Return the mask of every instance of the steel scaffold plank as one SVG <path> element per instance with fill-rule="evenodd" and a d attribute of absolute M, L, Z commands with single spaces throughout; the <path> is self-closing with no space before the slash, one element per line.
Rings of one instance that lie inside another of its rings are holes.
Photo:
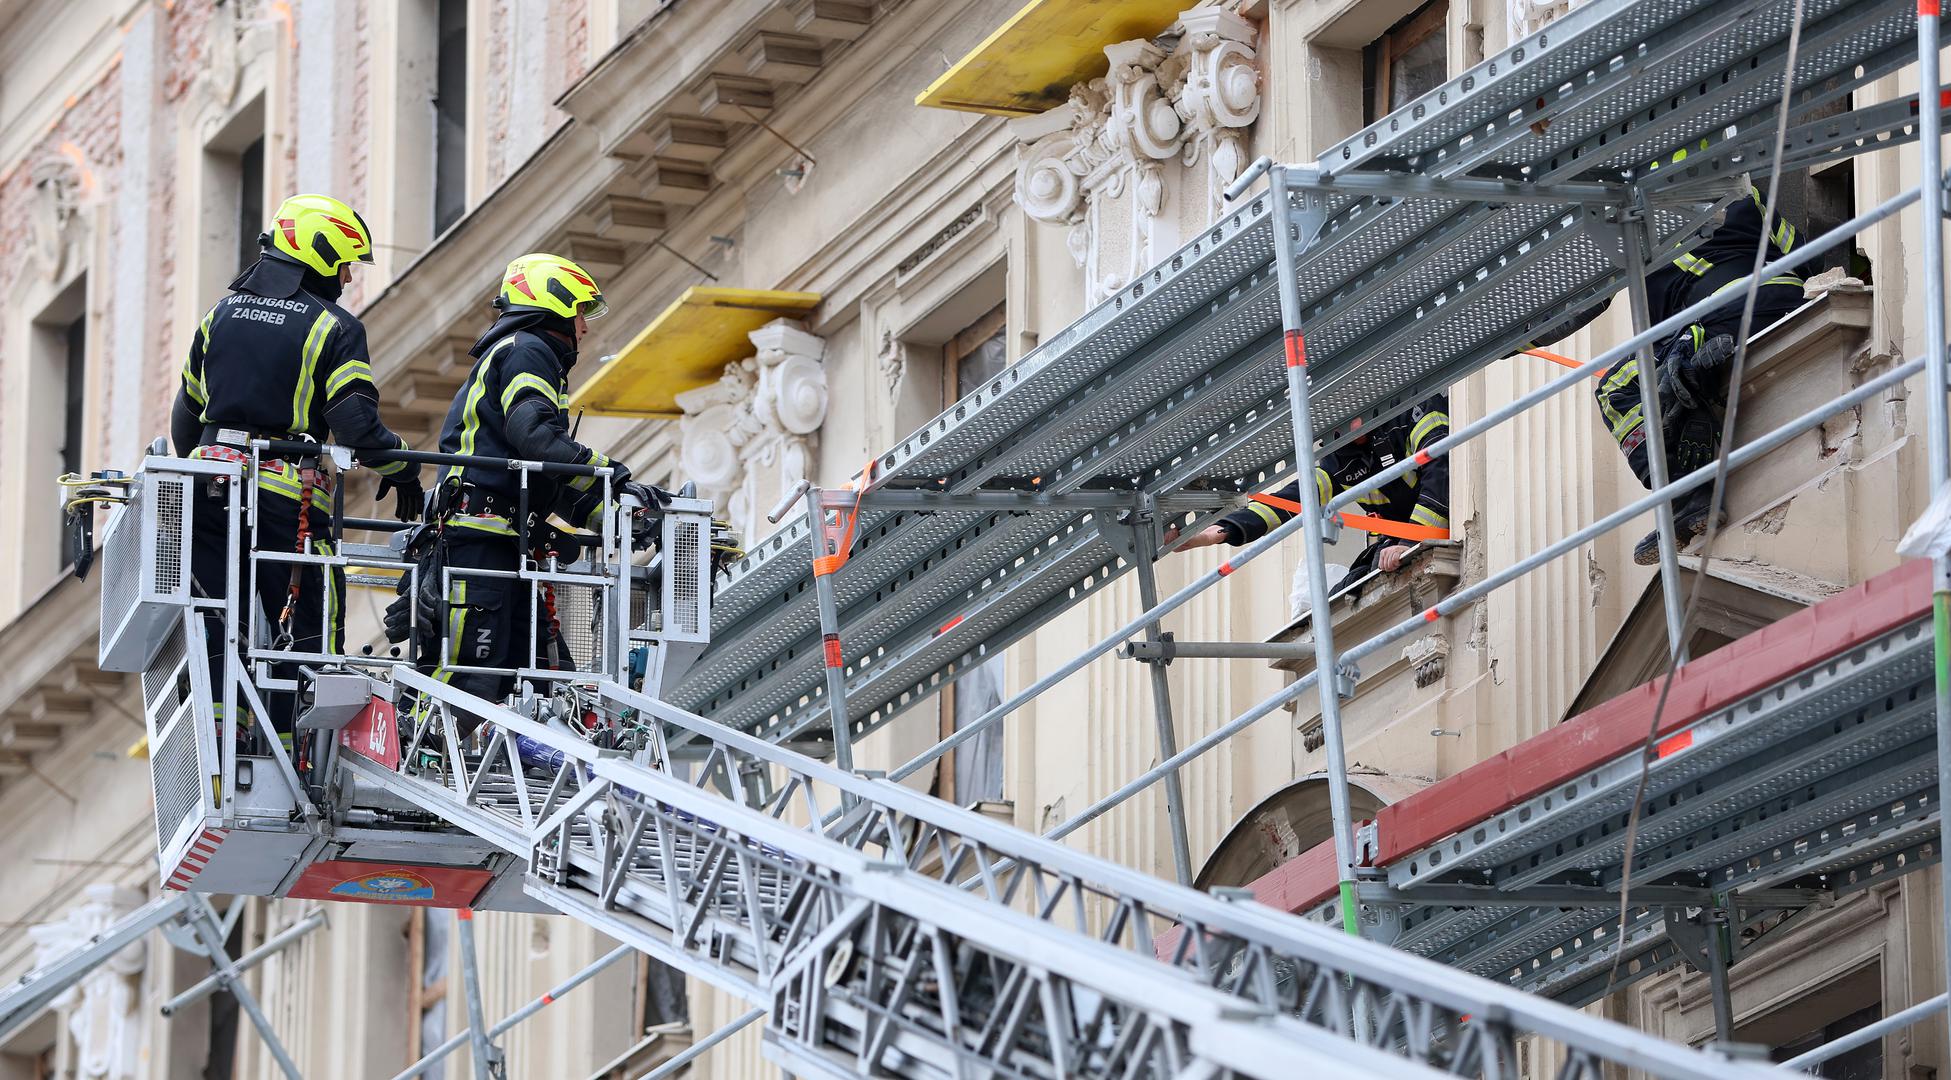
<path fill-rule="evenodd" d="M 1170 463 L 1221 436 L 1213 424 L 1185 422 L 1263 400 L 1250 383 L 1196 383 L 1202 374 L 1257 365 L 1275 385 L 1269 235 L 1265 192 L 1237 205 L 1207 232 L 876 461 L 875 483 L 957 493 L 1032 480 L 1133 485 L 1154 493 L 1203 486 L 1228 494 L 1278 476 L 1292 436 L 1273 422 L 1201 471 L 1167 478 Z M 1426 100 L 1421 119 L 1409 108 L 1322 156 L 1323 169 L 1415 165 L 1433 177 L 1502 172 L 1538 182 L 1618 175 L 1701 133 L 1772 123 L 1787 3 L 1712 4 L 1643 2 L 1557 22 L 1527 60 L 1493 59 Z M 1580 216 L 1546 206 L 1467 203 L 1452 199 L 1332 197 L 1327 230 L 1301 260 L 1320 433 L 1332 439 L 1349 417 L 1386 415 L 1510 351 L 1568 310 L 1617 288 L 1621 273 L 1579 228 Z M 850 661 L 850 717 L 857 733 L 873 729 L 997 648 L 996 628 L 1035 629 L 1000 616 L 948 626 L 949 596 L 978 601 L 1028 553 L 1061 530 L 1096 530 L 1087 514 L 1057 515 L 1014 527 L 962 513 L 863 513 L 861 554 L 836 576 Z M 714 644 L 670 696 L 742 728 L 798 735 L 826 725 L 800 516 L 763 543 L 722 583 Z M 1914 16 L 1903 2 L 1868 5 L 1813 4 L 1797 81 L 1817 85 L 1839 73 L 1865 79 L 1899 65 Z M 1011 589 L 1043 621 L 1124 568 L 1114 559 L 1079 556 Z M 1859 126 L 1810 124 L 1800 154 L 1873 150 Z M 1520 125 L 1493 122 L 1542 94 L 1550 100 Z M 1118 450 L 1078 455 L 1081 445 L 1117 437 Z M 1679 228 L 1688 215 L 1662 210 L 1662 228 Z M 1902 127 L 1903 116 L 1878 117 L 1871 129 Z"/>

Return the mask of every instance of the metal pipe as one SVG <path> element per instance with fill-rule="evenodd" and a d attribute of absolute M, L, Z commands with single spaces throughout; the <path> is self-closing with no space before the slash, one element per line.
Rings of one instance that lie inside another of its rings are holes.
<path fill-rule="evenodd" d="M 1250 643 L 1184 641 L 1163 642 L 1133 641 L 1119 651 L 1119 657 L 1138 661 L 1187 659 L 1243 659 L 1288 660 L 1303 659 L 1313 655 L 1312 645 L 1282 642 Z"/>
<path fill-rule="evenodd" d="M 1266 173 L 1273 163 L 1271 157 L 1262 155 L 1253 162 L 1224 189 L 1224 199 L 1229 202 L 1238 199 L 1262 174 Z"/>
<path fill-rule="evenodd" d="M 1193 875 L 1183 788 L 1180 777 L 1175 775 L 1166 779 L 1166 804 L 1168 833 L 1172 847 L 1175 872 L 1179 884 L 1191 886 Z M 1158 605 L 1158 595 L 1154 563 L 1158 555 L 1151 529 L 1151 516 L 1146 514 L 1131 524 L 1131 534 L 1134 541 L 1134 568 L 1138 578 L 1141 605 L 1148 609 Z M 1150 664 L 1149 676 L 1159 757 L 1170 757 L 1178 750 L 1168 674 L 1163 664 Z M 1158 642 L 1162 635 L 1161 624 L 1155 621 L 1145 628 L 1147 642 Z"/>
<path fill-rule="evenodd" d="M 1303 522 L 1298 514 L 1242 549 L 1225 562 L 1179 590 L 1039 680 L 889 773 L 889 778 L 898 781 L 918 771 L 944 754 L 1009 715 L 1028 702 L 1134 636 L 1141 634 L 1145 626 L 1178 609 L 1245 564 L 1278 546 L 1279 542 L 1301 529 Z"/>
<path fill-rule="evenodd" d="M 319 908 L 269 939 L 234 962 L 235 970 L 240 973 L 251 970 L 273 954 L 327 922 L 327 915 L 324 908 Z M 179 1010 L 205 998 L 221 989 L 223 981 L 217 974 L 205 978 L 161 1005 L 159 1010 L 162 1016 L 169 1017 Z"/>
<path fill-rule="evenodd" d="M 629 945 L 618 947 L 556 986 L 509 1015 L 489 1029 L 488 1039 L 492 1041 L 621 959 L 636 952 Z M 470 1027 L 455 1034 L 392 1079 L 407 1080 L 420 1074 L 449 1055 L 471 1038 L 474 1028 Z"/>
<path fill-rule="evenodd" d="M 1684 661 L 1684 604 L 1678 559 L 1679 549 L 1673 503 L 1664 501 L 1655 509 L 1661 589 L 1671 664 L 1678 665 Z M 1637 375 L 1642 401 L 1641 426 L 1644 436 L 1649 488 L 1663 487 L 1669 479 L 1664 442 L 1664 414 L 1659 397 L 1657 355 L 1651 342 L 1639 348 Z M 1636 218 L 1626 223 L 1622 231 L 1628 271 L 1631 317 L 1635 331 L 1643 330 L 1652 316 L 1645 269 L 1646 251 L 1653 246 L 1650 231 L 1650 209 L 1641 201 Z"/>
<path fill-rule="evenodd" d="M 1932 498 L 1941 497 L 1951 484 L 1951 405 L 1947 404 L 1948 381 L 1944 351 L 1945 329 L 1944 193 L 1942 183 L 1942 121 L 1940 108 L 1929 107 L 1941 92 L 1938 0 L 1918 0 L 1919 130 L 1924 277 L 1927 358 L 1927 397 L 1926 436 L 1928 469 Z M 1951 557 L 1933 559 L 1934 700 L 1939 803 L 1951 795 Z M 1940 902 L 1942 976 L 1951 981 L 1951 902 Z M 1940 897 L 1951 897 L 1951 862 L 1940 860 Z"/>
<path fill-rule="evenodd" d="M 1316 481 L 1316 461 L 1296 256 L 1311 243 L 1309 223 L 1294 221 L 1288 184 L 1289 167 L 1276 164 L 1270 174 L 1270 186 L 1275 194 L 1273 209 L 1274 248 L 1298 491 L 1301 497 L 1303 554 L 1311 604 L 1318 613 L 1326 614 L 1329 604 L 1321 497 Z M 1339 680 L 1332 677 L 1316 681 L 1327 760 L 1327 777 L 1343 930 L 1359 937 L 1359 906 L 1355 891 L 1356 852 L 1348 791 L 1344 741 L 1339 712 Z M 1337 664 L 1331 616 L 1311 619 L 1317 672 L 1334 672 Z"/>
<path fill-rule="evenodd" d="M 194 914 L 187 920 L 193 932 L 208 952 L 212 963 L 225 987 L 245 1012 L 280 1070 L 288 1080 L 302 1080 L 300 1071 L 280 1040 L 254 995 L 245 984 L 239 972 L 226 953 L 219 922 L 207 899 L 198 894 L 193 901 Z"/>
<path fill-rule="evenodd" d="M 1447 605 L 1450 614 L 1460 606 L 1644 512 L 1654 504 L 1712 481 L 1714 465 L 1700 468 L 1545 549 L 1538 554 L 1471 587 L 1452 594 L 1429 611 L 1404 621 L 1342 654 L 1344 659 L 1356 659 L 1385 647 L 1432 619 L 1431 615 Z M 1090 806 L 1044 836 L 1058 840 L 1140 792 L 1161 777 L 1200 756 L 1313 687 L 1320 673 L 1318 667 L 1191 745 Z M 1741 466 L 1839 411 L 1898 385 L 1924 368 L 1923 360 L 1914 360 L 1891 370 L 1818 409 L 1811 410 L 1729 455 L 1730 468 Z M 1282 528 L 1296 524 L 1292 519 Z"/>
<path fill-rule="evenodd" d="M 1572 386 L 1579 385 L 1647 344 L 1655 343 L 1727 302 L 1726 296 L 1713 296 L 1698 301 L 1552 381 L 1517 398 L 1423 448 L 1422 453 L 1384 469 L 1334 496 L 1324 509 L 1331 514 L 1357 504 L 1361 496 L 1376 491 L 1432 459 L 1445 456 L 1459 446 Z M 1817 255 L 1851 241 L 1863 230 L 1898 214 L 1920 198 L 1921 184 L 1899 194 L 1818 237 L 1803 241 L 1782 258 L 1763 267 L 1760 273 L 1733 280 L 1722 291 L 1744 288 L 1751 280 L 1767 278 L 1796 267 Z"/>
<path fill-rule="evenodd" d="M 455 931 L 459 940 L 464 977 L 465 1005 L 469 1020 L 468 1036 L 471 1042 L 472 1072 L 476 1080 L 493 1080 L 496 1050 L 485 1031 L 476 945 L 472 924 L 473 912 L 466 908 L 455 909 Z"/>
<path fill-rule="evenodd" d="M 542 473 L 546 475 L 596 476 L 612 475 L 609 466 L 576 465 L 564 463 L 404 449 L 361 449 L 356 451 L 361 464 L 384 464 L 393 462 L 450 465 Z M 287 440 L 255 440 L 269 455 L 314 456 L 321 452 L 321 444 Z"/>
<path fill-rule="evenodd" d="M 673 1075 L 680 1069 L 764 1015 L 765 1009 L 755 1008 L 715 1031 L 676 1056 L 642 1076 L 638 1080 L 660 1080 Z"/>
<path fill-rule="evenodd" d="M 847 705 L 846 675 L 837 602 L 833 579 L 839 568 L 829 562 L 838 558 L 843 564 L 848 552 L 844 550 L 828 551 L 825 521 L 828 510 L 821 504 L 821 489 L 811 485 L 805 492 L 809 510 L 808 541 L 812 549 L 813 583 L 821 630 L 829 718 L 836 766 L 850 775 L 854 770 L 851 719 Z M 848 528 L 838 543 L 846 546 L 852 543 L 852 529 Z"/>
<path fill-rule="evenodd" d="M 1141 632 L 1148 623 L 1183 606 L 1241 566 L 1269 550 L 1303 526 L 1299 514 L 1166 599 L 1158 608 L 1144 613 L 1043 678 L 889 773 L 890 779 L 904 779 L 1013 712 L 1113 648 Z M 1323 510 L 1337 512 L 1433 458 L 1446 455 L 1460 445 L 1599 372 L 1643 345 L 1663 337 L 1726 301 L 1708 298 L 1688 307 L 1555 380 L 1512 401 L 1424 448 L 1422 453 L 1387 468 L 1334 496 Z M 1919 188 L 1913 187 L 1817 238 L 1803 242 L 1783 258 L 1762 268 L 1763 279 L 1852 239 L 1861 230 L 1897 214 L 1919 199 Z"/>
<path fill-rule="evenodd" d="M 1941 993 L 1934 997 L 1888 1016 L 1830 1042 L 1781 1063 L 1784 1068 L 1805 1071 L 1810 1067 L 1928 1018 L 1951 1005 L 1951 994 Z"/>

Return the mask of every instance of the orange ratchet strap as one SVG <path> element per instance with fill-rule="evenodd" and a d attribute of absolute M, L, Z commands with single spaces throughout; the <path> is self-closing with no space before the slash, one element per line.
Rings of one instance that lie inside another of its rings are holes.
<path fill-rule="evenodd" d="M 1410 541 L 1445 540 L 1451 537 L 1448 529 L 1386 519 L 1375 516 L 1341 512 L 1337 517 L 1343 525 L 1360 530 Z M 1249 500 L 1293 513 L 1301 513 L 1303 509 L 1300 503 L 1270 495 L 1254 494 Z"/>
<path fill-rule="evenodd" d="M 839 532 L 839 540 L 833 554 L 814 558 L 812 567 L 815 576 L 827 576 L 836 572 L 848 561 L 852 541 L 860 510 L 860 502 L 871 482 L 871 475 L 877 459 L 870 458 L 862 468 L 859 481 L 847 485 L 855 491 L 854 505 L 850 510 L 838 513 L 834 526 L 825 525 L 823 508 L 815 506 L 812 511 L 819 516 L 819 527 L 826 531 L 828 540 L 832 541 L 835 533 Z"/>

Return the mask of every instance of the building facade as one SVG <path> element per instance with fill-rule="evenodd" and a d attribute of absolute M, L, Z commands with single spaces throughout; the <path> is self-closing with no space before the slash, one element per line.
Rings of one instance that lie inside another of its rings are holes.
<path fill-rule="evenodd" d="M 325 190 L 361 209 L 379 245 L 344 301 L 366 323 L 387 423 L 425 447 L 461 383 L 505 262 L 527 250 L 557 250 L 595 273 L 612 308 L 584 344 L 575 384 L 611 364 L 689 365 L 667 404 L 584 416 L 579 437 L 660 482 L 697 481 L 751 539 L 777 495 L 800 476 L 835 484 L 1213 222 L 1224 186 L 1258 155 L 1301 161 L 1564 12 L 1568 0 L 1212 0 L 1088 5 L 1121 13 L 1079 29 L 1068 81 L 990 86 L 1020 95 L 986 113 L 916 103 L 1023 5 L 1016 0 L 0 0 L 0 524 L 0 978 L 156 893 L 149 791 L 133 682 L 94 670 L 97 582 L 66 577 L 56 474 L 131 466 L 162 432 L 195 323 L 251 254 L 269 208 L 292 191 Z M 1448 619 L 1362 680 L 1344 718 L 1364 800 L 1384 803 L 1475 763 L 1652 674 L 1647 571 L 1630 562 L 1637 531 L 1590 545 Z M 1894 541 L 1926 503 L 1920 415 L 1905 392 L 1847 414 L 1735 482 L 1706 648 L 1895 564 Z M 447 917 L 347 904 L 249 977 L 307 1076 L 389 1076 L 466 1023 Z M 1507 565 L 1638 494 L 1587 397 L 1570 393 L 1499 428 L 1454 458 L 1450 545 L 1334 613 L 1351 627 Z M 911 782 L 1044 832 L 1158 761 L 1145 672 L 1107 657 Z M 152 935 L 0 1048 L 0 1078 L 275 1076 L 274 1066 L 221 996 L 162 1020 L 156 1006 L 205 975 L 207 964 Z M 1876 888 L 1733 973 L 1741 1031 L 1779 1046 L 1924 999 L 1942 985 L 1935 877 L 1918 874 Z M 1760 430 L 1921 350 L 1914 211 L 1860 236 L 1827 298 L 1759 350 L 1747 423 Z M 1271 717 L 1184 769 L 1190 847 L 1201 885 L 1237 884 L 1320 840 L 1318 719 L 1306 708 Z M 506 1038 L 512 1076 L 631 1076 L 747 1007 L 640 961 L 613 967 Z M 860 766 L 888 769 L 1127 621 L 1137 586 L 1122 581 L 859 747 Z M 606 952 L 610 942 L 564 918 L 492 914 L 479 919 L 488 1017 L 502 1016 Z M 1255 563 L 1171 621 L 1186 640 L 1292 637 L 1293 549 Z M 1896 192 L 1918 164 L 1904 147 L 1790 178 L 1782 209 L 1812 234 Z M 1182 746 L 1277 690 L 1293 673 L 1248 662 L 1184 661 L 1169 670 Z M 1069 843 L 1168 878 L 1174 871 L 1163 800 L 1153 791 L 1079 831 Z M 1674 970 L 1598 1007 L 1680 1041 L 1712 1036 L 1703 978 Z M 1460 423 L 1545 382 L 1557 369 L 1518 356 L 1451 388 L 1451 413 Z M 700 342 L 656 333 L 707 292 L 726 289 L 768 313 L 760 326 Z M 1945 1066 L 1942 1023 L 1885 1041 L 1860 1076 L 1919 1077 Z M 753 1028 L 705 1057 L 693 1074 L 732 1078 L 768 1074 Z M 297 902 L 246 903 L 232 940 L 238 952 L 304 917 Z M 1626 335 L 1624 304 L 1559 349 L 1589 357 Z M 1160 564 L 1166 592 L 1210 568 L 1209 551 Z M 352 598 L 353 634 L 372 634 L 386 595 Z M 1858 95 L 1860 105 L 1915 89 L 1908 70 Z"/>

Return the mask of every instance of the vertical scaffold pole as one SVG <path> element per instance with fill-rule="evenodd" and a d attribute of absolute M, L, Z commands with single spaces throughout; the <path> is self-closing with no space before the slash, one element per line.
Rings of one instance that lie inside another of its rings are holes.
<path fill-rule="evenodd" d="M 472 922 L 473 911 L 459 907 L 455 910 L 456 922 L 455 927 L 461 954 L 471 1046 L 472 1070 L 475 1080 L 489 1080 L 496 1075 L 495 1049 L 488 1036 L 484 1016 L 476 946 Z"/>
<path fill-rule="evenodd" d="M 850 527 L 840 538 L 830 541 L 823 491 L 815 485 L 806 491 L 814 587 L 821 631 L 826 688 L 836 767 L 851 774 L 854 769 L 843 651 L 833 576 L 846 560 L 852 539 Z M 864 475 L 861 484 L 868 482 Z"/>
<path fill-rule="evenodd" d="M 1927 460 L 1932 496 L 1937 497 L 1951 481 L 1951 406 L 1947 405 L 1948 380 L 1945 365 L 1945 268 L 1943 244 L 1944 209 L 1940 103 L 1939 40 L 1940 0 L 1918 0 L 1919 120 L 1927 361 Z M 1937 558 L 1932 571 L 1935 660 L 1935 709 L 1939 807 L 1951 798 L 1951 560 Z M 1951 981 L 1951 860 L 1941 860 L 1940 895 L 1944 977 Z"/>
<path fill-rule="evenodd" d="M 208 952 L 211 963 L 223 985 L 251 1021 L 267 1050 L 287 1080 L 301 1080 L 301 1073 L 279 1038 L 261 1006 L 225 950 L 225 932 L 207 898 L 195 896 L 187 923 Z"/>
<path fill-rule="evenodd" d="M 1164 779 L 1168 825 L 1177 879 L 1180 884 L 1191 886 L 1193 875 L 1187 828 L 1187 818 L 1181 775 L 1175 770 Z M 1142 606 L 1148 611 L 1158 606 L 1159 597 L 1154 564 L 1157 556 L 1157 545 L 1152 532 L 1153 515 L 1148 511 L 1135 520 L 1132 527 L 1134 562 Z M 1178 753 L 1168 674 L 1164 662 L 1155 660 L 1145 664 L 1149 671 L 1160 760 L 1168 760 Z M 1161 622 L 1153 621 L 1145 629 L 1145 640 L 1155 642 L 1162 640 Z"/>
<path fill-rule="evenodd" d="M 1328 769 L 1328 780 L 1343 929 L 1351 935 L 1360 935 L 1354 873 L 1356 858 L 1347 783 L 1345 751 L 1339 712 L 1339 684 L 1326 577 L 1321 503 L 1315 481 L 1316 466 L 1297 270 L 1297 247 L 1309 243 L 1321 224 L 1317 217 L 1295 221 L 1287 177 L 1290 166 L 1276 165 L 1271 168 L 1269 195 L 1273 200 L 1274 243 L 1297 476 L 1303 516 L 1303 550 L 1313 612 L 1310 624 L 1314 638 L 1317 686 Z"/>
<path fill-rule="evenodd" d="M 1677 665 L 1685 661 L 1683 588 L 1679 577 L 1678 542 L 1672 501 L 1662 502 L 1655 511 L 1659 550 L 1660 580 L 1671 662 Z M 1646 276 L 1646 256 L 1654 248 L 1649 210 L 1642 199 L 1623 229 L 1623 250 L 1627 268 L 1633 334 L 1638 335 L 1651 326 L 1651 309 Z M 1637 369 L 1643 407 L 1642 415 L 1650 490 L 1663 487 L 1669 480 L 1664 443 L 1663 416 L 1658 387 L 1656 351 L 1650 343 L 1640 348 Z"/>

